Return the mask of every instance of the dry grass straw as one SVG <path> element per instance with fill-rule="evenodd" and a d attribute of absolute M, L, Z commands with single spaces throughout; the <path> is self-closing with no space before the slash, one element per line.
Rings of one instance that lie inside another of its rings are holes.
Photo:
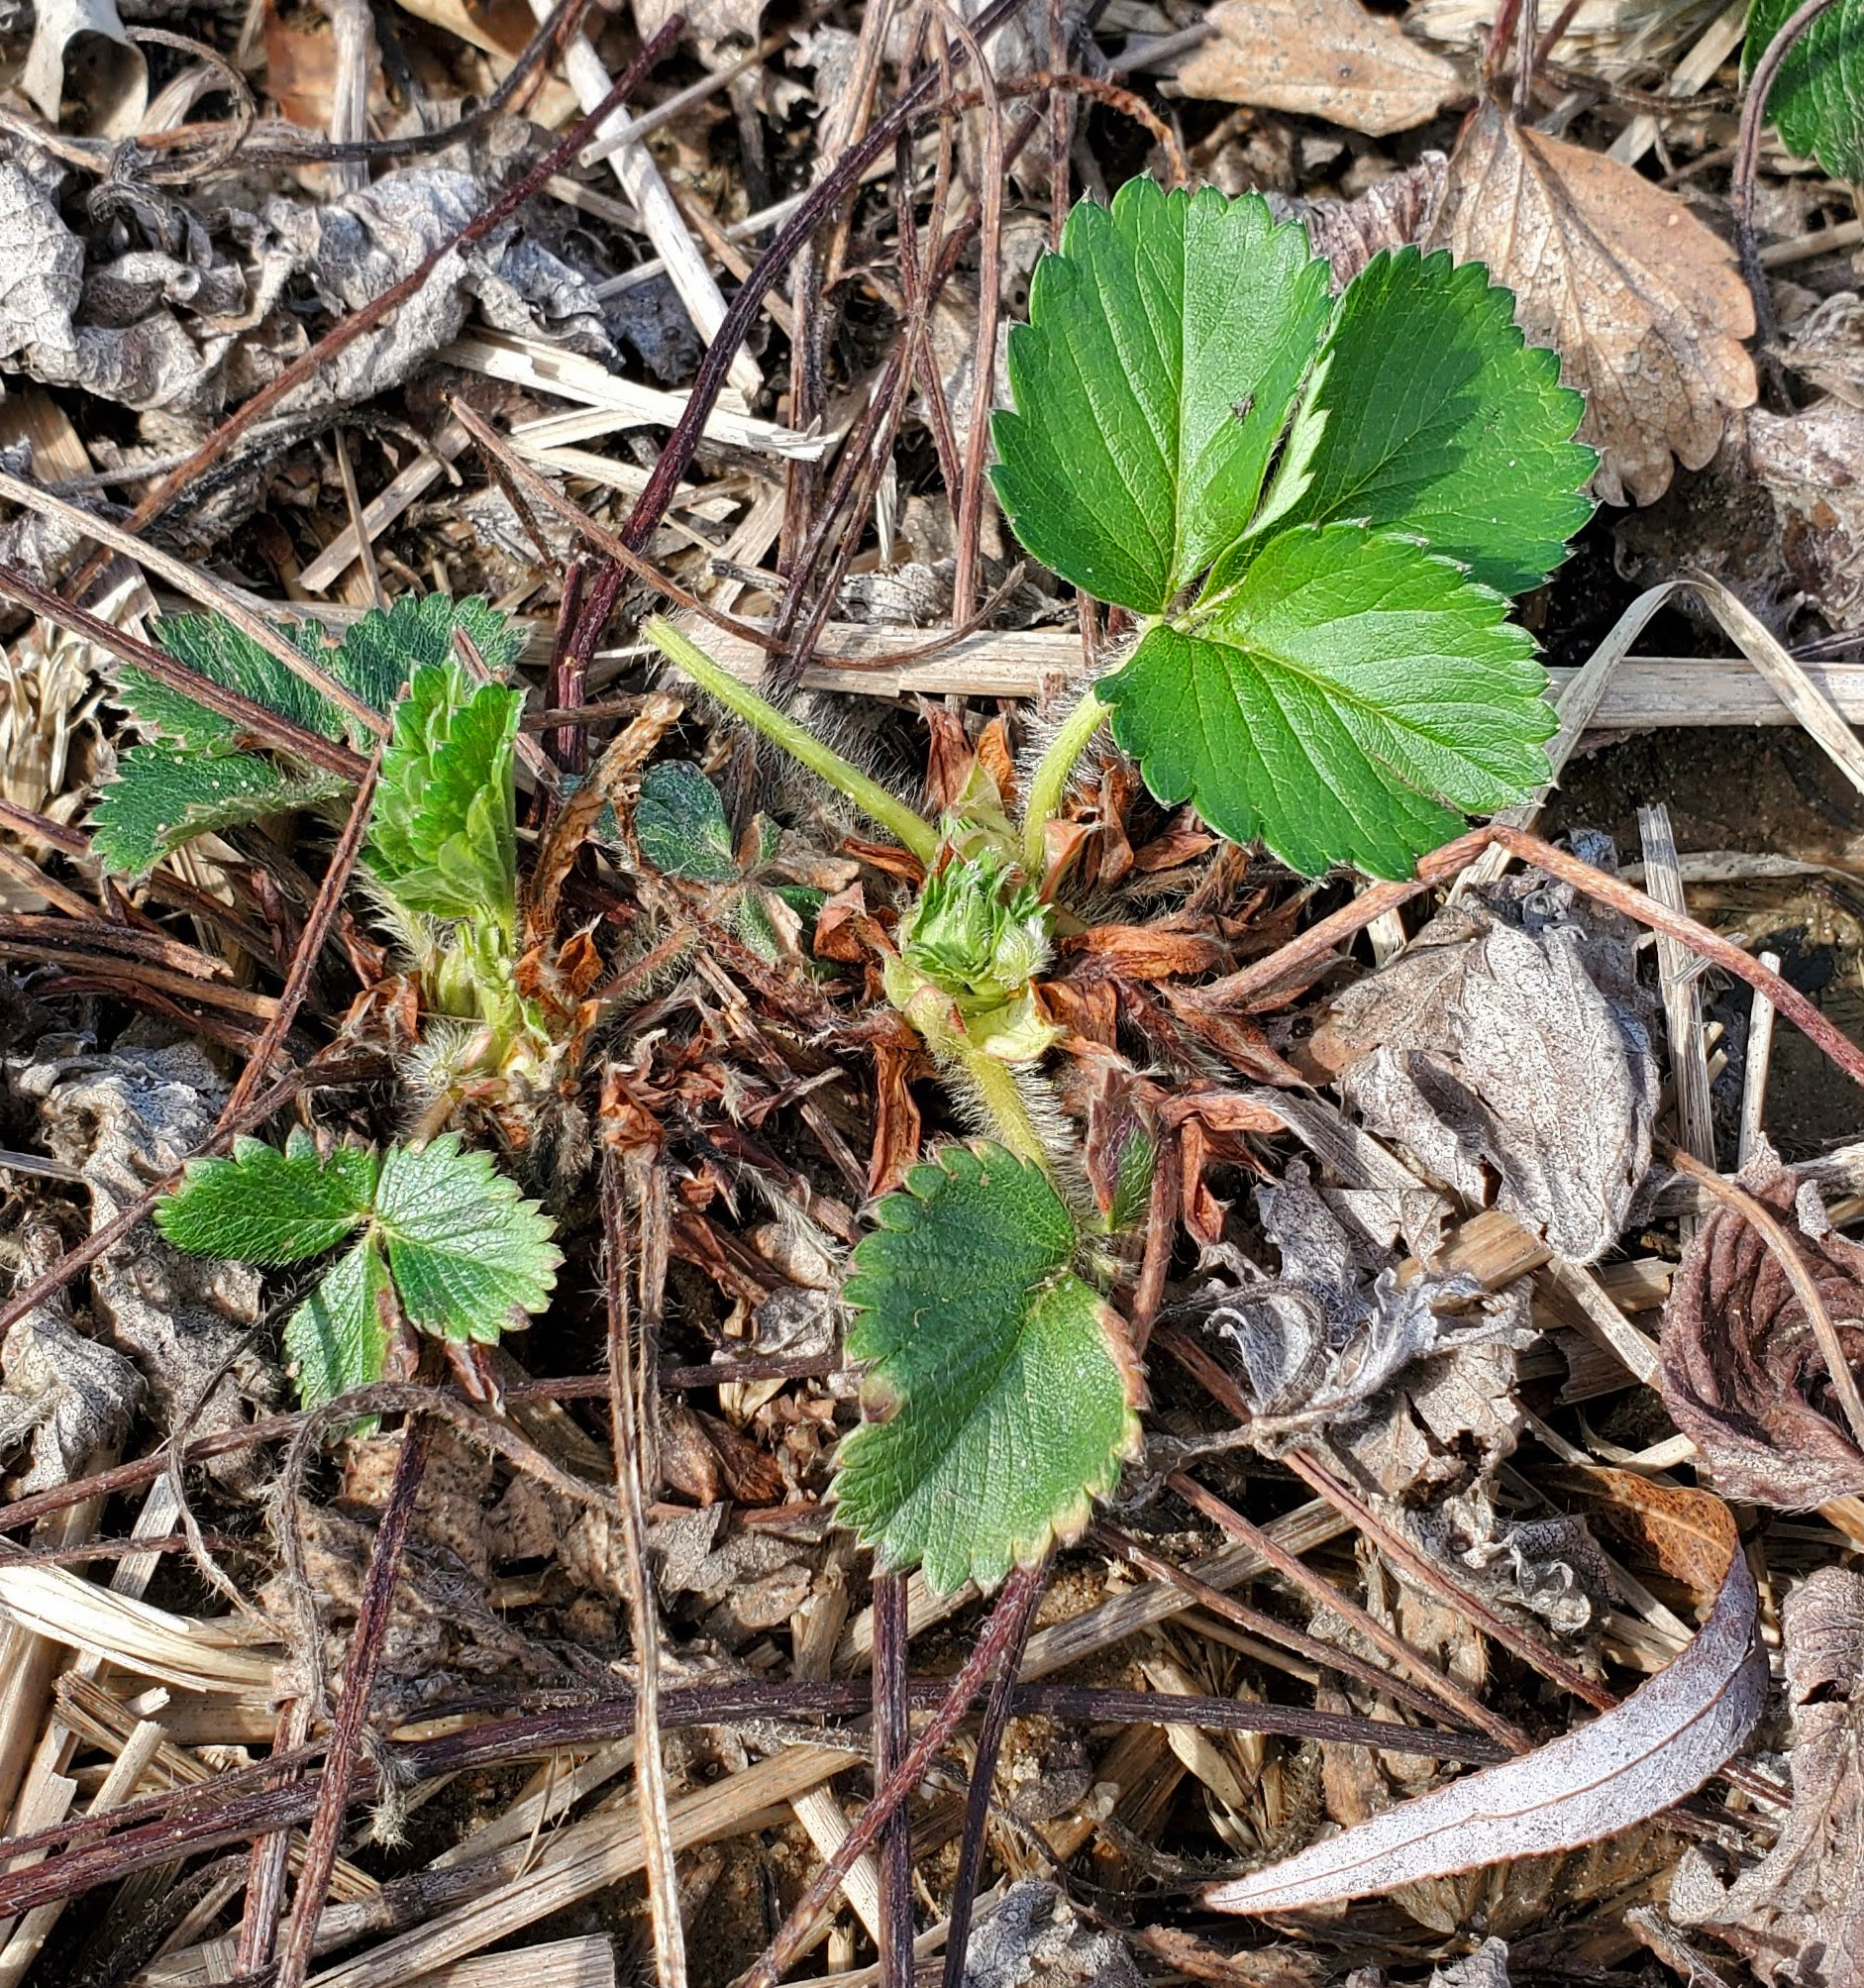
<path fill-rule="evenodd" d="M 257 1648 L 250 1634 L 226 1622 L 181 1617 L 88 1582 L 63 1567 L 13 1563 L 0 1565 L 0 1618 L 33 1635 L 76 1648 L 135 1673 L 191 1691 L 269 1697 L 279 1653 L 275 1648 Z"/>

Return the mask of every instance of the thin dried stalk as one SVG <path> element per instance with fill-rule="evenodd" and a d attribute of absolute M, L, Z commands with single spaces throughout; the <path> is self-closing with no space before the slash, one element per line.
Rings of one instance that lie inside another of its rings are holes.
<path fill-rule="evenodd" d="M 967 1797 L 959 1863 L 955 1878 L 943 1974 L 943 1988 L 963 1988 L 972 1917 L 984 1855 L 995 1767 L 1010 1714 L 1016 1678 L 1047 1575 L 1046 1560 L 1034 1570 L 1025 1593 L 1019 1594 L 1005 1639 L 1001 1661 L 988 1695 L 978 1740 Z"/>
<path fill-rule="evenodd" d="M 609 1361 L 609 1395 L 614 1431 L 617 1495 L 621 1514 L 622 1571 L 636 1659 L 636 1797 L 648 1881 L 657 1976 L 663 1988 L 685 1988 L 685 1949 L 666 1784 L 660 1718 L 660 1622 L 649 1570 L 642 1460 L 640 1387 L 627 1286 L 631 1252 L 622 1177 L 624 1158 L 611 1142 L 604 1148 L 601 1189 Z M 609 1122 L 618 1122 L 617 1113 L 604 1113 Z"/>
<path fill-rule="evenodd" d="M 873 1690 L 876 1777 L 882 1785 L 896 1770 L 910 1745 L 908 1683 L 909 1633 L 905 1577 L 896 1574 L 877 1573 L 874 1579 L 874 1631 Z M 880 1844 L 880 1894 L 882 1929 L 879 1943 L 880 1988 L 913 1988 L 914 1931 L 910 1811 L 903 1803 L 881 1830 Z"/>

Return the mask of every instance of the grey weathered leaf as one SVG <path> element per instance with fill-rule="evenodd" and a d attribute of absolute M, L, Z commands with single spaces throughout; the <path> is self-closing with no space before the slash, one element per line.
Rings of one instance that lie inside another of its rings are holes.
<path fill-rule="evenodd" d="M 1282 1862 L 1203 1891 L 1202 1902 L 1212 1909 L 1242 1913 L 1291 1912 L 1497 1862 L 1573 1847 L 1638 1824 L 1696 1789 L 1737 1750 L 1761 1713 L 1767 1686 L 1767 1659 L 1755 1646 L 1756 1589 L 1729 1510 L 1712 1496 L 1638 1483 L 1614 1472 L 1599 1472 L 1598 1479 L 1630 1497 L 1679 1536 L 1679 1549 L 1696 1566 L 1719 1562 L 1719 1582 L 1708 1617 L 1686 1650 L 1621 1705 L 1521 1758 L 1463 1778 L 1372 1818 Z"/>
<path fill-rule="evenodd" d="M 1281 1276 L 1241 1287 L 1210 1310 L 1209 1327 L 1237 1348 L 1256 1414 L 1251 1437 L 1267 1445 L 1321 1427 L 1391 1496 L 1466 1477 L 1472 1454 L 1491 1464 L 1511 1452 L 1522 1423 L 1511 1398 L 1514 1348 L 1531 1340 L 1518 1294 L 1504 1294 L 1462 1318 L 1441 1313 L 1434 1307 L 1467 1305 L 1481 1290 L 1462 1280 L 1425 1277 L 1400 1290 L 1385 1262 L 1360 1246 L 1310 1181 L 1305 1163 L 1293 1161 L 1282 1181 L 1256 1190 L 1262 1225 L 1281 1256 Z"/>
<path fill-rule="evenodd" d="M 1837 1983 L 1864 1980 L 1864 1575 L 1826 1566 L 1813 1572 L 1789 1595 L 1782 1610 L 1787 1693 L 1794 1723 L 1790 1761 L 1795 1798 L 1778 1839 L 1765 1858 L 1744 1870 L 1725 1888 L 1699 1852 L 1689 1852 L 1678 1869 L 1670 1897 L 1670 1916 L 1685 1925 L 1706 1927 L 1743 1954 L 1763 1981 Z"/>
<path fill-rule="evenodd" d="M 1338 1080 L 1342 1097 L 1370 1129 L 1406 1147 L 1425 1169 L 1477 1205 L 1487 1198 L 1487 1168 L 1501 1178 L 1497 1201 L 1573 1263 L 1591 1263 L 1616 1243 L 1649 1166 L 1658 1078 L 1625 940 L 1606 916 L 1578 907 L 1570 891 L 1531 876 L 1445 911 L 1391 965 L 1338 997 L 1327 1022 L 1328 1057 L 1345 1065 Z"/>

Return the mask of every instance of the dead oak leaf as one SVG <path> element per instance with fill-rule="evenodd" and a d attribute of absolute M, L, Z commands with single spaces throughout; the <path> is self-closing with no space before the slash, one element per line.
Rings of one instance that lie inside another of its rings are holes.
<path fill-rule="evenodd" d="M 1728 410 L 1751 406 L 1757 397 L 1756 370 L 1741 342 L 1754 332 L 1752 304 L 1728 248 L 1679 200 L 1619 161 L 1515 124 L 1493 102 L 1485 104 L 1457 147 L 1432 240 L 1462 261 L 1480 261 L 1517 295 L 1516 319 L 1528 338 L 1560 350 L 1564 382 L 1586 393 L 1588 412 L 1579 434 L 1602 453 L 1594 488 L 1605 501 L 1651 503 L 1670 485 L 1674 457 L 1692 471 L 1707 466 L 1720 445 Z"/>
<path fill-rule="evenodd" d="M 1455 65 L 1408 39 L 1394 22 L 1371 14 L 1356 0 L 1218 0 L 1207 16 L 1215 34 L 1189 56 L 1178 77 L 1185 94 L 1322 118 L 1371 136 L 1382 136 L 1423 124 L 1465 88 Z"/>

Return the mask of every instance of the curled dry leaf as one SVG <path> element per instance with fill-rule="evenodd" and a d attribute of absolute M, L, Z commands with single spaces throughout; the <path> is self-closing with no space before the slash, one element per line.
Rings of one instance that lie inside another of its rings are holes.
<path fill-rule="evenodd" d="M 1756 401 L 1757 375 L 1742 343 L 1754 330 L 1751 300 L 1727 247 L 1679 200 L 1607 155 L 1573 146 L 1514 123 L 1495 103 L 1486 103 L 1457 148 L 1432 239 L 1459 259 L 1486 262 L 1493 278 L 1516 291 L 1518 322 L 1528 338 L 1561 351 L 1564 382 L 1585 392 L 1589 409 L 1579 434 L 1602 452 L 1595 489 L 1608 502 L 1651 502 L 1669 487 L 1673 456 L 1691 470 L 1706 467 L 1720 445 L 1727 412 Z"/>
<path fill-rule="evenodd" d="M 1715 1597 L 1696 1637 L 1666 1669 L 1617 1707 L 1526 1756 L 1450 1783 L 1258 1872 L 1206 1889 L 1202 1903 L 1217 1910 L 1245 1913 L 1295 1911 L 1518 1857 L 1536 1856 L 1590 1842 L 1644 1821 L 1697 1788 L 1738 1748 L 1760 1715 L 1767 1690 L 1767 1664 L 1754 1642 L 1756 1591 L 1730 1512 L 1709 1494 L 1651 1485 L 1622 1472 L 1598 1471 L 1588 1481 L 1637 1525 L 1674 1574 L 1695 1583 L 1713 1570 Z"/>
<path fill-rule="evenodd" d="M 1702 1851 L 1687 1851 L 1673 1881 L 1669 1906 L 1673 1920 L 1707 1928 L 1745 1956 L 1762 1981 L 1841 1983 L 1864 1979 L 1864 1576 L 1829 1566 L 1816 1570 L 1788 1596 L 1782 1611 L 1785 1674 L 1794 1726 L 1790 1762 L 1795 1798 L 1773 1849 L 1724 1888 Z"/>
<path fill-rule="evenodd" d="M 136 133 L 148 102 L 148 75 L 142 52 L 131 42 L 122 25 L 115 0 L 41 0 L 35 11 L 33 37 L 20 82 L 37 109 L 55 127 L 59 122 L 62 102 L 69 98 L 83 108 L 83 128 L 97 137 L 124 138 Z"/>
<path fill-rule="evenodd" d="M 1719 1206 L 1708 1217 L 1679 1266 L 1663 1317 L 1660 1381 L 1665 1403 L 1679 1430 L 1698 1444 L 1724 1495 L 1787 1510 L 1810 1509 L 1836 1498 L 1864 1493 L 1864 1457 L 1831 1401 L 1829 1378 L 1810 1321 L 1781 1262 L 1755 1228 L 1732 1209 Z M 1801 1255 L 1854 1369 L 1864 1364 L 1864 1250 L 1835 1233 L 1806 1234 L 1797 1217 L 1799 1180 L 1768 1153 L 1743 1173 L 1741 1184 L 1779 1217 Z"/>
<path fill-rule="evenodd" d="M 1372 15 L 1356 0 L 1217 0 L 1208 17 L 1215 34 L 1189 56 L 1178 77 L 1185 94 L 1323 118 L 1374 137 L 1424 124 L 1464 88 L 1456 66 L 1407 38 L 1394 21 Z"/>

